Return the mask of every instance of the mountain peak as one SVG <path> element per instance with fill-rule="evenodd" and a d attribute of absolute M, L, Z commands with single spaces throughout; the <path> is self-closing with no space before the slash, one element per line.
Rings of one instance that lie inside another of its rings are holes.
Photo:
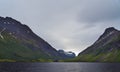
<path fill-rule="evenodd" d="M 105 30 L 105 31 L 99 38 L 96 42 L 86 49 L 80 53 L 77 59 L 79 61 L 85 61 L 92 62 L 90 61 L 95 62 L 120 62 L 119 58 L 120 54 L 119 51 L 120 53 L 120 31 L 114 28 L 114 27 L 110 27 Z"/>
<path fill-rule="evenodd" d="M 22 24 L 20 22 L 10 17 L 1 17 L 0 15 L 0 23 L 3 24 Z"/>
<path fill-rule="evenodd" d="M 40 37 L 35 34 L 27 25 L 23 24 L 20 22 L 10 17 L 1 17 L 0 15 L 0 55 L 2 55 L 2 57 L 0 57 L 0 60 L 5 59 L 9 61 L 10 58 L 10 60 L 21 61 L 31 61 L 35 60 L 36 61 L 40 60 L 40 62 L 46 60 L 44 61 L 51 60 L 56 60 L 63 59 L 65 58 L 61 56 L 59 52 L 55 49 L 48 43 Z"/>
<path fill-rule="evenodd" d="M 100 41 L 108 39 L 108 38 L 113 37 L 119 34 L 119 30 L 118 30 L 113 27 L 108 27 L 110 28 L 106 28 L 105 32 L 103 33 L 95 43 L 99 43 Z"/>
<path fill-rule="evenodd" d="M 106 29 L 105 32 L 106 33 L 108 33 L 114 31 L 119 31 L 113 27 L 110 27 Z"/>

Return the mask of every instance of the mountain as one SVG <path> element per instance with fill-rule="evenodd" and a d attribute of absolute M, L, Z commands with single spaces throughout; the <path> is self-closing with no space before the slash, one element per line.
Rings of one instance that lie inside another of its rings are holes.
<path fill-rule="evenodd" d="M 79 53 L 78 57 L 73 60 L 73 61 L 77 61 L 80 62 L 78 61 L 93 62 L 120 62 L 120 31 L 114 28 L 114 27 L 110 27 L 105 30 L 105 31 L 94 44 L 89 47 L 83 51 L 84 52 Z"/>
<path fill-rule="evenodd" d="M 0 61 L 14 61 L 12 62 L 17 61 L 41 61 L 39 62 L 45 61 L 49 61 L 59 59 L 63 59 L 62 57 L 57 50 L 56 50 L 49 44 L 44 40 L 38 36 L 34 33 L 33 32 L 28 26 L 23 24 L 16 20 L 9 17 L 0 17 Z"/>
<path fill-rule="evenodd" d="M 74 52 L 68 51 L 70 52 L 66 52 L 63 50 L 58 50 L 58 51 L 60 54 L 64 59 L 69 59 L 77 57 L 76 56 Z"/>

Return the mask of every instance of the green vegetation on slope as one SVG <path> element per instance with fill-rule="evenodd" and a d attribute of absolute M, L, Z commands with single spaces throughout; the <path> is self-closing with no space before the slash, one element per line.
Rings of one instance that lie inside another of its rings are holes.
<path fill-rule="evenodd" d="M 81 55 L 73 59 L 65 60 L 65 62 L 120 62 L 120 49 L 119 51 L 115 50 L 117 51 L 108 52 L 110 53 L 105 53 L 97 55 L 89 54 Z"/>
<path fill-rule="evenodd" d="M 14 38 L 13 36 L 5 32 L 1 35 L 3 35 L 4 39 L 0 38 L 0 62 L 11 62 L 22 61 L 26 62 L 24 61 L 29 62 L 29 61 L 32 62 L 36 62 L 34 61 L 42 62 L 47 61 L 51 62 L 52 60 L 52 58 L 41 51 L 39 50 L 40 51 L 36 50 L 38 51 L 31 50 L 33 49 L 27 47 L 20 43 L 19 39 Z"/>
<path fill-rule="evenodd" d="M 99 39 L 92 45 L 78 55 L 79 56 L 74 59 L 68 60 L 64 60 L 67 62 L 120 62 L 120 31 L 119 31 L 112 27 L 108 28 L 107 28 L 103 34 L 104 35 L 101 35 Z"/>
<path fill-rule="evenodd" d="M 118 38 L 113 41 L 112 41 L 106 45 L 102 48 L 96 49 L 94 53 L 94 50 L 92 53 L 92 51 L 88 53 L 84 54 L 80 54 L 80 55 L 73 59 L 69 59 L 64 61 L 67 62 L 120 62 L 120 49 L 118 48 L 113 48 L 111 45 L 115 42 L 119 41 L 120 39 L 120 37 L 118 37 Z M 112 50 L 107 50 L 110 48 Z"/>

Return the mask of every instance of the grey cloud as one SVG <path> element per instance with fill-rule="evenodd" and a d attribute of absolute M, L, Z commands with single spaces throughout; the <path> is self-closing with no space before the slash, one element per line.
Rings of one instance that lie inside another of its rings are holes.
<path fill-rule="evenodd" d="M 78 16 L 78 20 L 81 22 L 85 22 L 90 23 L 91 22 L 92 23 L 96 22 L 100 22 L 112 20 L 120 18 L 120 3 L 119 5 L 120 1 L 118 0 L 84 0 L 82 5 L 82 9 L 81 7 L 80 12 Z"/>
<path fill-rule="evenodd" d="M 53 46 L 54 48 L 59 49 L 63 49 L 68 51 L 70 50 L 76 52 L 76 54 L 83 50 L 89 46 L 93 43 L 94 43 L 97 38 L 103 33 L 104 29 L 110 26 L 113 26 L 118 28 L 119 30 L 120 28 L 120 6 L 118 0 L 0 0 L 0 15 L 5 16 L 9 16 L 14 18 L 29 26 L 34 32 L 45 40 Z"/>

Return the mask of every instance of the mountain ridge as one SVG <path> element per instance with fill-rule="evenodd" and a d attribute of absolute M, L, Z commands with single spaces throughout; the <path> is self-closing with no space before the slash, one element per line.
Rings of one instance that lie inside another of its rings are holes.
<path fill-rule="evenodd" d="M 5 60 L 10 61 L 8 60 L 17 61 L 41 61 L 39 62 L 48 61 L 52 61 L 62 59 L 64 59 L 60 53 L 48 43 L 40 37 L 35 34 L 27 25 L 23 24 L 20 22 L 10 17 L 0 17 L 0 61 L 4 61 Z"/>
<path fill-rule="evenodd" d="M 113 27 L 108 27 L 110 28 L 106 28 L 103 34 L 90 46 L 78 54 L 78 56 L 74 59 L 68 60 L 68 61 L 72 62 L 70 61 L 74 62 L 72 61 L 77 62 L 120 62 L 120 31 L 116 29 Z"/>
<path fill-rule="evenodd" d="M 108 39 L 116 38 L 116 35 L 117 37 L 120 33 L 120 31 L 114 28 L 115 27 L 110 27 L 106 29 L 105 29 L 104 33 L 99 37 L 97 41 L 95 41 L 95 43 L 89 47 L 94 46 L 92 47 L 96 46 L 95 47 L 99 45 L 100 42 L 102 46 L 103 45 L 104 47 L 105 43 L 109 43 L 109 40 Z M 80 54 L 84 52 L 85 50 L 84 51 L 80 53 Z M 87 50 L 89 48 L 88 46 Z M 104 42 L 101 42 L 102 41 Z"/>

